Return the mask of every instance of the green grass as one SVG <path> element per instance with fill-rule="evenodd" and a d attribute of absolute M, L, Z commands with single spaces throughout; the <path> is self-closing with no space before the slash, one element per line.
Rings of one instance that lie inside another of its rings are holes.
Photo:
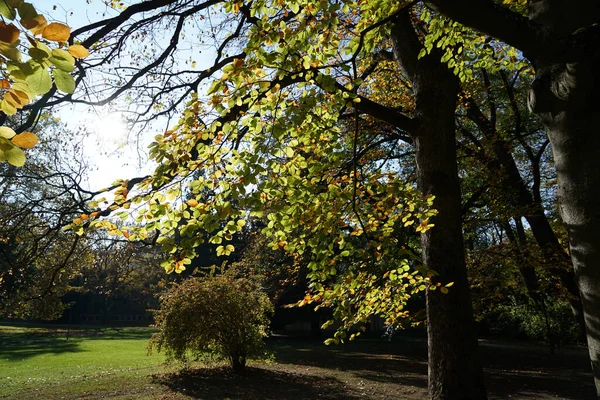
<path fill-rule="evenodd" d="M 69 393 L 79 393 L 100 389 L 105 386 L 109 389 L 124 385 L 134 388 L 138 384 L 144 385 L 148 384 L 147 376 L 154 372 L 165 370 L 162 366 L 163 356 L 155 354 L 148 357 L 146 347 L 153 330 L 146 328 L 130 328 L 74 329 L 68 341 L 65 329 L 35 328 L 0 325 L 0 398 L 25 398 L 32 397 L 49 398 L 46 393 L 51 393 L 58 398 L 63 395 L 68 397 Z"/>
<path fill-rule="evenodd" d="M 162 355 L 147 356 L 146 347 L 153 330 L 146 328 L 99 329 L 80 327 L 73 330 L 71 338 L 67 341 L 64 326 L 32 326 L 0 325 L 0 400 L 43 400 L 74 399 L 97 400 L 109 398 L 113 400 L 273 399 L 376 400 L 392 398 L 419 400 L 427 397 L 427 360 L 426 342 L 423 338 L 397 337 L 390 341 L 368 338 L 338 346 L 324 346 L 321 341 L 276 337 L 267 340 L 267 348 L 274 353 L 274 361 L 253 360 L 244 375 L 236 375 L 222 364 L 199 362 L 184 370 L 179 365 L 165 366 Z M 594 389 L 586 349 L 562 350 L 550 358 L 546 349 L 500 342 L 485 343 L 481 345 L 482 357 L 486 361 L 491 399 L 528 398 L 547 400 L 558 398 L 584 399 L 593 397 Z"/>

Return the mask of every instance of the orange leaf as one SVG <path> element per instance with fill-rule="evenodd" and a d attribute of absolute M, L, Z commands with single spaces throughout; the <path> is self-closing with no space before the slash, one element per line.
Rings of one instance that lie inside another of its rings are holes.
<path fill-rule="evenodd" d="M 194 199 L 191 199 L 187 201 L 188 206 L 193 207 L 195 207 L 199 205 L 198 201 Z"/>
<path fill-rule="evenodd" d="M 0 79 L 0 88 L 3 89 L 10 89 L 11 86 L 9 81 L 6 79 Z"/>
<path fill-rule="evenodd" d="M 18 29 L 12 24 L 6 24 L 0 21 L 0 41 L 7 43 L 13 43 L 17 41 L 19 37 L 20 33 Z"/>
<path fill-rule="evenodd" d="M 244 59 L 240 58 L 235 58 L 233 62 L 233 68 L 236 69 L 242 68 L 244 65 Z"/>
<path fill-rule="evenodd" d="M 19 134 L 18 134 L 11 139 L 12 143 L 17 146 L 23 148 L 32 148 L 38 143 L 39 139 L 34 133 L 30 132 L 24 132 Z"/>
<path fill-rule="evenodd" d="M 67 50 L 73 57 L 78 58 L 85 58 L 89 56 L 89 52 L 84 46 L 80 45 L 70 45 Z"/>
<path fill-rule="evenodd" d="M 70 28 L 64 24 L 53 22 L 45 27 L 42 33 L 43 38 L 51 41 L 60 42 L 65 42 L 69 39 L 70 35 Z"/>

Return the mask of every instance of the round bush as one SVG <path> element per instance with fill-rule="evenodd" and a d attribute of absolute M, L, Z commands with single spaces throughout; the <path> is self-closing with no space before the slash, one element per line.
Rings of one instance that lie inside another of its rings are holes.
<path fill-rule="evenodd" d="M 227 359 L 235 371 L 243 371 L 248 357 L 259 354 L 263 349 L 263 339 L 266 335 L 269 322 L 268 315 L 273 309 L 268 297 L 263 293 L 257 283 L 249 279 L 221 275 L 204 278 L 190 278 L 183 283 L 175 286 L 161 297 L 161 308 L 155 312 L 156 326 L 160 331 L 152 336 L 149 349 L 164 350 L 169 360 L 174 359 L 186 362 L 189 354 L 198 357 L 207 353 L 222 359 Z"/>

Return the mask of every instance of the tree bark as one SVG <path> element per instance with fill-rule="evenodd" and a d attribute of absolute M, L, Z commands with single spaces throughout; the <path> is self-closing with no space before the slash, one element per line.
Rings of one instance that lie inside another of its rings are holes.
<path fill-rule="evenodd" d="M 416 36 L 408 14 L 402 14 L 393 26 L 392 37 L 395 57 L 412 84 L 416 102 L 415 117 L 419 127 L 413 136 L 416 152 L 418 186 L 423 193 L 435 195 L 434 207 L 440 213 L 431 221 L 436 225 L 421 236 L 423 259 L 425 265 L 439 274 L 435 279 L 444 284 L 454 282 L 454 286 L 445 295 L 439 290 L 427 291 L 427 316 L 429 363 L 429 394 L 432 399 L 487 399 L 482 368 L 479 360 L 477 339 L 475 334 L 469 284 L 467 279 L 462 230 L 461 196 L 458 176 L 455 131 L 455 114 L 459 82 L 446 65 L 440 63 L 441 56 L 437 53 L 418 59 L 417 55 L 421 47 L 421 43 Z"/>
<path fill-rule="evenodd" d="M 569 248 L 583 307 L 588 346 L 595 381 L 597 396 L 600 397 L 600 170 L 597 165 L 600 158 L 600 110 L 598 98 L 600 87 L 600 49 L 596 46 L 595 52 L 591 51 L 587 59 L 576 63 L 547 63 L 536 59 L 536 78 L 530 94 L 530 106 L 541 118 L 547 130 L 552 146 L 557 173 L 559 210 L 569 236 Z M 565 34 L 587 29 L 589 24 L 600 20 L 600 8 L 597 3 L 587 0 L 571 1 L 567 4 L 564 0 L 556 1 L 539 0 L 530 2 L 530 18 L 554 31 Z"/>

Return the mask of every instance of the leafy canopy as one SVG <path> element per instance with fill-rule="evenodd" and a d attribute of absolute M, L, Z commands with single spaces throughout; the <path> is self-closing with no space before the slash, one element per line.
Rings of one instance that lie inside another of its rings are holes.
<path fill-rule="evenodd" d="M 404 238 L 432 227 L 432 197 L 421 194 L 402 179 L 403 169 L 398 162 L 375 156 L 367 139 L 380 133 L 363 127 L 362 120 L 373 121 L 370 75 L 381 51 L 388 51 L 391 22 L 408 3 L 384 0 L 370 2 L 336 1 L 223 1 L 216 8 L 239 26 L 217 46 L 220 54 L 232 54 L 219 62 L 206 96 L 193 95 L 177 125 L 156 138 L 150 149 L 151 158 L 159 164 L 154 174 L 139 181 L 116 181 L 115 202 L 106 210 L 98 208 L 104 198 L 89 204 L 93 211 L 75 220 L 71 228 L 80 235 L 87 228 L 102 228 L 135 241 L 155 238 L 171 256 L 163 265 L 167 272 L 183 272 L 208 234 L 210 242 L 217 245 L 218 256 L 233 253 L 232 236 L 242 230 L 248 215 L 267 220 L 262 232 L 270 238 L 270 246 L 308 260 L 311 295 L 307 300 L 337 307 L 346 327 L 365 320 L 369 313 L 384 313 L 389 323 L 401 323 L 408 297 L 423 290 L 441 287 L 445 293 L 452 282 L 431 282 L 435 272 L 424 268 L 415 254 L 403 242 Z M 132 214 L 138 224 L 122 227 L 100 217 L 114 212 L 125 220 Z M 469 72 L 458 67 L 456 74 L 469 80 Z M 452 55 L 452 60 L 472 54 L 471 50 Z M 471 49 L 485 42 L 462 41 Z M 437 29 L 447 29 L 443 23 L 429 23 Z M 451 48 L 457 41 L 437 45 Z M 427 21 L 434 17 L 421 15 Z"/>

